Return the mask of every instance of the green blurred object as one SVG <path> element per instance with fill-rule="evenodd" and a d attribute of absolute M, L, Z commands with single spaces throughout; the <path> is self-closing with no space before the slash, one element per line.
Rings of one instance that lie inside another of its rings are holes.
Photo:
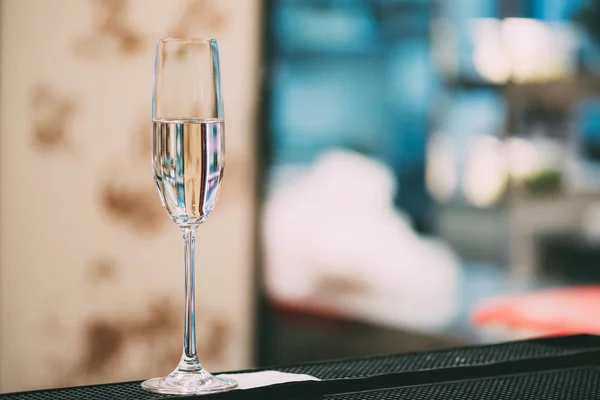
<path fill-rule="evenodd" d="M 562 176 L 560 171 L 556 169 L 547 169 L 545 170 L 541 170 L 527 177 L 524 181 L 524 185 L 527 191 L 532 194 L 550 194 L 560 190 L 562 186 Z"/>

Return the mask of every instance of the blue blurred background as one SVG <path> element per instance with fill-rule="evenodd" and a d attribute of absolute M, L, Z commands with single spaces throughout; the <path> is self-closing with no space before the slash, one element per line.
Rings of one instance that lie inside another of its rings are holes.
<path fill-rule="evenodd" d="M 594 283 L 599 282 L 600 224 L 599 214 L 600 62 L 598 21 L 600 2 L 581 0 L 316 0 L 304 1 L 283 0 L 265 2 L 265 70 L 264 107 L 260 126 L 264 128 L 259 157 L 264 166 L 261 183 L 263 196 L 261 277 L 265 284 L 260 329 L 262 361 L 266 364 L 427 348 L 459 343 L 475 343 L 598 329 L 585 310 L 600 299 Z"/>

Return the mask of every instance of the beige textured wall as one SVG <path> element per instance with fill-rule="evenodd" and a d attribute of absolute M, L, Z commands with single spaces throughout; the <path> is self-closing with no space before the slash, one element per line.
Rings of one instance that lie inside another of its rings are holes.
<path fill-rule="evenodd" d="M 208 368 L 219 370 L 243 367 L 250 363 L 253 196 L 253 154 L 252 141 L 258 77 L 259 0 L 1 0 L 0 35 L 0 391 L 145 378 L 171 371 L 180 355 L 183 296 L 182 244 L 179 232 L 161 208 L 151 178 L 149 154 L 149 127 L 154 40 L 166 36 L 216 37 L 220 41 L 227 130 L 227 167 L 219 204 L 207 223 L 199 229 L 197 241 L 197 303 L 200 358 Z"/>

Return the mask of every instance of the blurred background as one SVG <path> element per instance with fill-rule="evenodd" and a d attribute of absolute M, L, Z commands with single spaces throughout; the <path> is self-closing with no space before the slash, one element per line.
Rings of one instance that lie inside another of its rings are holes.
<path fill-rule="evenodd" d="M 150 109 L 154 41 L 161 36 L 217 37 L 220 44 L 227 131 L 227 169 L 217 209 L 197 233 L 197 284 L 199 357 L 210 370 L 222 370 L 494 342 L 534 336 L 600 332 L 600 158 L 600 0 L 0 0 L 0 391 L 139 379 L 170 372 L 180 356 L 183 295 L 182 238 L 161 207 L 150 173 Z"/>

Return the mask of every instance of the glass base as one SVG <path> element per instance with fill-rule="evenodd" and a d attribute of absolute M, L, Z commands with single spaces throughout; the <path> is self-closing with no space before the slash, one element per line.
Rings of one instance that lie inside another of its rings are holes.
<path fill-rule="evenodd" d="M 141 385 L 144 390 L 156 393 L 178 395 L 198 395 L 226 391 L 233 389 L 239 385 L 234 380 L 216 377 L 203 369 L 191 372 L 176 370 L 165 377 L 146 380 Z"/>

